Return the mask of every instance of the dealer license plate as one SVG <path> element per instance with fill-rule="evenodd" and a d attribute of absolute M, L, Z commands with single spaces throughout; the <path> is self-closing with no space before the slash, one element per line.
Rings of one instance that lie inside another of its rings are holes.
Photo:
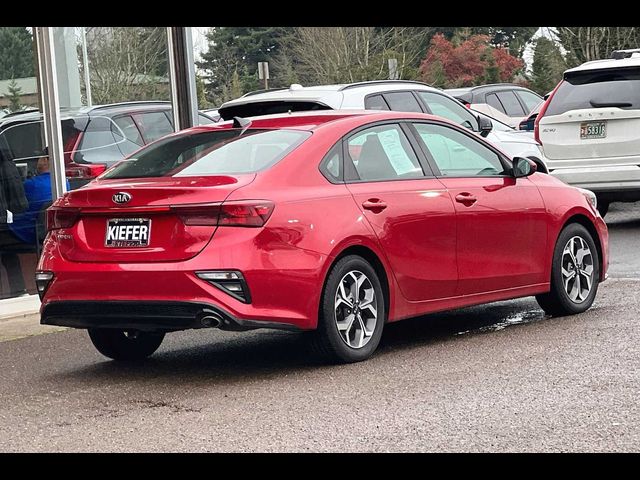
<path fill-rule="evenodd" d="M 143 247 L 149 245 L 150 239 L 151 220 L 142 218 L 118 218 L 108 220 L 106 229 L 105 244 L 106 247 Z"/>

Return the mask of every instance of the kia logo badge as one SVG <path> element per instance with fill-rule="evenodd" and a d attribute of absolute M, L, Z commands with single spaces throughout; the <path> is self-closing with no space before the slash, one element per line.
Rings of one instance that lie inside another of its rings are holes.
<path fill-rule="evenodd" d="M 112 197 L 113 202 L 117 204 L 123 204 L 127 203 L 132 199 L 132 195 L 126 192 L 119 192 L 115 194 Z"/>

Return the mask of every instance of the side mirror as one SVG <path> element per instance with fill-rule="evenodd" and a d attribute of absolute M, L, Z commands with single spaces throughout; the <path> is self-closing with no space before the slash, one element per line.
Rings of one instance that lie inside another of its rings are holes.
<path fill-rule="evenodd" d="M 529 131 L 533 131 L 535 127 L 535 121 L 537 117 L 538 114 L 534 114 L 519 123 L 519 130 Z"/>
<path fill-rule="evenodd" d="M 512 173 L 514 178 L 519 178 L 526 177 L 531 175 L 537 171 L 537 164 L 533 161 L 529 159 L 521 157 L 515 157 L 513 160 L 513 169 Z"/>
<path fill-rule="evenodd" d="M 480 115 L 478 115 L 478 121 L 480 134 L 482 137 L 486 137 L 491 131 L 493 127 L 492 123 L 490 119 L 484 116 Z"/>

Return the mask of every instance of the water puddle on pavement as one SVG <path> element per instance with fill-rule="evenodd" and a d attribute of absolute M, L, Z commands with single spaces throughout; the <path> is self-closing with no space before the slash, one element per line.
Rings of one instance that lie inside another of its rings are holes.
<path fill-rule="evenodd" d="M 463 335 L 471 333 L 482 333 L 498 331 L 510 326 L 531 323 L 544 319 L 545 315 L 543 311 L 539 310 L 529 310 L 531 311 L 518 312 L 510 315 L 500 322 L 473 329 L 458 332 L 454 335 Z"/>

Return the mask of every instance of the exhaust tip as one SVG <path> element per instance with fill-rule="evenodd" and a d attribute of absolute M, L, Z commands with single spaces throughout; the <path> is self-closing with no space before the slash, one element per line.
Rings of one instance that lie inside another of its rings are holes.
<path fill-rule="evenodd" d="M 221 316 L 217 312 L 209 311 L 203 311 L 199 316 L 199 321 L 203 328 L 215 328 L 220 326 L 223 320 Z"/>

